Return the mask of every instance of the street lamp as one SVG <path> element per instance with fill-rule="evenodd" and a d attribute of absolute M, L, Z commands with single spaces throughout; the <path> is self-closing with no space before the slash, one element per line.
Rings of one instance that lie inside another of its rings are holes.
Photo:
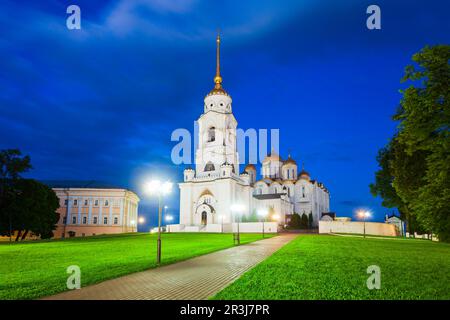
<path fill-rule="evenodd" d="M 257 213 L 261 217 L 262 221 L 262 235 L 263 239 L 265 235 L 264 231 L 265 233 L 264 223 L 268 213 L 269 212 L 265 209 L 259 209 Z"/>
<path fill-rule="evenodd" d="M 236 240 L 238 245 L 240 245 L 240 238 L 239 223 L 241 215 L 244 212 L 245 208 L 243 205 L 239 204 L 233 204 L 230 208 L 233 213 L 234 217 L 235 216 L 234 212 L 235 213 L 238 215 L 237 228 L 237 235 L 235 236 L 235 240 Z"/>
<path fill-rule="evenodd" d="M 358 216 L 358 217 L 363 218 L 363 236 L 365 239 L 366 235 L 366 228 L 365 226 L 366 218 L 368 218 L 372 215 L 371 214 L 369 211 L 365 210 L 360 210 L 357 212 Z"/>
<path fill-rule="evenodd" d="M 161 262 L 161 231 L 162 209 L 162 197 L 170 193 L 172 189 L 172 183 L 168 181 L 162 183 L 161 181 L 157 180 L 151 180 L 146 184 L 145 188 L 147 193 L 151 196 L 158 196 L 158 228 L 157 251 L 157 264 L 159 265 Z"/>

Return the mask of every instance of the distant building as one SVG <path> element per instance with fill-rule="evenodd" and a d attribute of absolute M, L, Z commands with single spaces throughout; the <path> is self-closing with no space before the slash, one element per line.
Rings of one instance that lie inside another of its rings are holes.
<path fill-rule="evenodd" d="M 395 225 L 399 235 L 404 236 L 405 234 L 405 224 L 399 217 L 394 214 L 389 215 L 387 214 L 386 213 L 385 220 L 386 223 Z"/>
<path fill-rule="evenodd" d="M 57 210 L 60 216 L 54 235 L 55 238 L 75 237 L 132 232 L 137 232 L 138 204 L 140 200 L 138 196 L 133 192 L 126 189 L 96 182 L 68 182 L 60 181 L 58 182 L 44 182 L 55 191 L 60 201 L 60 208 Z"/>

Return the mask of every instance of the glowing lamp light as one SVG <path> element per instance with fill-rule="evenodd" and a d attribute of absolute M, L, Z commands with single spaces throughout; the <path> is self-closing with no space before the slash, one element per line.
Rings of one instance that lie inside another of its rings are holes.
<path fill-rule="evenodd" d="M 266 217 L 268 213 L 269 212 L 265 209 L 259 209 L 257 212 L 258 216 L 262 217 Z"/>
<path fill-rule="evenodd" d="M 278 221 L 280 218 L 281 217 L 277 214 L 273 214 L 275 215 L 272 215 L 272 219 Z"/>
<path fill-rule="evenodd" d="M 145 222 L 145 218 L 143 217 L 139 217 L 138 222 L 140 224 L 146 223 Z"/>
<path fill-rule="evenodd" d="M 132 226 L 133 224 L 133 227 L 136 223 L 136 221 L 135 220 L 131 220 L 130 222 Z"/>
<path fill-rule="evenodd" d="M 170 193 L 172 189 L 173 184 L 170 181 L 162 182 L 159 180 L 152 180 L 145 184 L 145 192 L 149 194 L 150 195 L 166 195 Z"/>
<path fill-rule="evenodd" d="M 362 210 L 358 210 L 357 213 L 358 217 L 363 218 L 367 218 L 371 217 L 371 213 L 370 211 L 361 209 Z"/>
<path fill-rule="evenodd" d="M 169 222 L 173 220 L 173 217 L 169 215 L 167 217 L 166 215 L 166 219 L 165 217 L 166 221 L 170 221 Z"/>

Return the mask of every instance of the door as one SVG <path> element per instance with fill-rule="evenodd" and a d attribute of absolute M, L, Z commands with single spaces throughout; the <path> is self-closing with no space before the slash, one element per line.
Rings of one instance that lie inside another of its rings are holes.
<path fill-rule="evenodd" d="M 206 225 L 207 223 L 207 212 L 205 211 L 204 210 L 201 214 L 201 223 L 202 225 Z"/>

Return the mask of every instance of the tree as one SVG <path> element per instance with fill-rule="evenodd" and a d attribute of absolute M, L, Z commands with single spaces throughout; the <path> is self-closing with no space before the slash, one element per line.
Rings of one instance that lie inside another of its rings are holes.
<path fill-rule="evenodd" d="M 417 153 L 412 155 L 407 155 L 403 146 L 399 142 L 395 136 L 386 147 L 381 149 L 378 154 L 377 159 L 380 169 L 375 174 L 375 183 L 370 185 L 370 190 L 373 196 L 381 196 L 383 206 L 390 208 L 398 208 L 401 219 L 406 220 L 409 232 L 412 233 L 415 231 L 421 232 L 423 230 L 417 222 L 409 206 L 411 198 L 416 196 L 415 192 L 422 182 L 423 175 L 415 173 L 425 169 L 420 167 L 423 162 L 423 156 Z M 415 166 L 414 170 L 410 170 L 412 166 Z M 398 193 L 396 186 L 400 191 Z"/>
<path fill-rule="evenodd" d="M 311 211 L 308 216 L 308 228 L 311 229 L 313 228 L 313 216 Z"/>
<path fill-rule="evenodd" d="M 289 225 L 291 228 L 295 229 L 299 229 L 301 226 L 301 218 L 299 214 L 298 213 L 294 213 L 291 218 Z"/>
<path fill-rule="evenodd" d="M 16 241 L 22 236 L 24 240 L 29 232 L 39 235 L 43 239 L 49 238 L 53 237 L 53 231 L 56 227 L 56 224 L 59 219 L 59 215 L 56 211 L 59 206 L 59 200 L 55 192 L 47 186 L 35 180 L 29 179 L 21 179 L 18 184 L 19 194 L 15 200 L 12 208 L 14 215 L 14 228 L 18 231 Z"/>
<path fill-rule="evenodd" d="M 44 238 L 48 238 L 53 236 L 53 231 L 60 216 L 55 212 L 59 206 L 59 200 L 54 191 L 45 185 L 37 181 L 30 179 L 22 179 L 21 173 L 28 171 L 31 167 L 29 156 L 23 156 L 19 150 L 13 149 L 0 151 L 0 234 L 11 236 L 13 231 L 18 231 L 16 241 L 22 238 L 24 240 L 28 232 L 32 232 Z"/>
<path fill-rule="evenodd" d="M 450 56 L 450 45 L 438 45 L 433 47 L 426 47 L 412 57 L 415 64 L 407 66 L 402 82 L 410 81 L 411 85 L 401 92 L 403 96 L 398 109 L 393 119 L 399 122 L 398 131 L 387 147 L 381 150 L 377 159 L 381 169 L 375 173 L 375 183 L 370 186 L 373 195 L 380 195 L 383 199 L 383 205 L 390 207 L 397 207 L 403 217 L 407 219 L 409 230 L 420 230 L 436 233 L 440 240 L 450 242 L 450 170 L 450 104 L 449 100 L 450 68 L 449 62 Z"/>
<path fill-rule="evenodd" d="M 5 235 L 5 234 L 11 236 L 11 232 L 13 231 L 12 224 L 13 219 L 12 212 L 8 209 L 12 204 L 12 199 L 17 195 L 18 191 L 16 187 L 18 181 L 21 177 L 21 174 L 31 169 L 30 156 L 22 156 L 20 150 L 16 149 L 7 149 L 5 150 L 0 150 L 0 234 Z"/>
<path fill-rule="evenodd" d="M 450 104 L 450 92 L 449 88 L 450 82 L 450 45 L 439 45 L 432 47 L 426 47 L 412 57 L 416 65 L 407 66 L 403 82 L 410 81 L 411 85 L 404 91 L 400 106 L 393 119 L 400 121 L 399 127 L 398 140 L 405 148 L 405 152 L 410 156 L 417 155 L 421 157 L 419 166 L 422 171 L 413 171 L 423 177 L 423 183 L 417 186 L 413 197 L 408 198 L 410 206 L 420 223 L 426 228 L 435 232 L 442 241 L 450 241 Z M 394 180 L 394 186 L 398 192 L 408 194 L 408 185 L 396 184 Z M 410 168 L 414 169 L 415 164 L 411 163 Z"/>
<path fill-rule="evenodd" d="M 308 218 L 306 214 L 304 212 L 301 217 L 301 229 L 307 229 L 308 227 Z"/>

